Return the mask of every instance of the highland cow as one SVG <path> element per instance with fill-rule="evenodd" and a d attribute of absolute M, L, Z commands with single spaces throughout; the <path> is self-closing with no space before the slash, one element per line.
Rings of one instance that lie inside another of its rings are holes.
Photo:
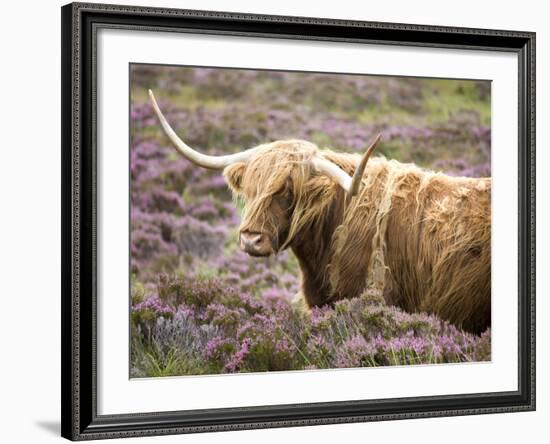
<path fill-rule="evenodd" d="M 388 304 L 396 305 L 409 312 L 423 311 L 435 314 L 466 330 L 479 333 L 491 325 L 491 178 L 454 177 L 380 157 L 368 160 L 380 138 L 373 142 L 364 156 L 321 150 L 314 144 L 300 140 L 283 140 L 265 144 L 235 154 L 220 156 L 204 155 L 187 146 L 174 132 L 162 114 L 151 91 L 149 92 L 154 109 L 165 132 L 183 156 L 201 167 L 221 170 L 235 196 L 243 199 L 245 205 L 239 232 L 240 247 L 252 256 L 269 256 L 289 247 L 298 259 L 301 272 L 301 295 L 309 307 L 330 304 L 340 299 L 357 297 L 367 288 L 380 288 Z"/>

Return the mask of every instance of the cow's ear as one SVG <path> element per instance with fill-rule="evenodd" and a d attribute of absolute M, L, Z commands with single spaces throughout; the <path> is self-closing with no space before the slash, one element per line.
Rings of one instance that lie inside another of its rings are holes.
<path fill-rule="evenodd" d="M 242 162 L 238 162 L 228 166 L 224 169 L 223 174 L 230 188 L 235 192 L 240 192 L 242 188 L 242 180 L 246 168 L 246 164 Z"/>

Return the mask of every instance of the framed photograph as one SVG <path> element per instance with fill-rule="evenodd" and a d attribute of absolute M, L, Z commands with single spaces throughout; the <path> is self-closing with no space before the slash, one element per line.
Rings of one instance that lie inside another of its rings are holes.
<path fill-rule="evenodd" d="M 74 3 L 62 7 L 62 436 L 76 440 L 523 411 L 535 410 L 535 33 L 445 27 Z"/>

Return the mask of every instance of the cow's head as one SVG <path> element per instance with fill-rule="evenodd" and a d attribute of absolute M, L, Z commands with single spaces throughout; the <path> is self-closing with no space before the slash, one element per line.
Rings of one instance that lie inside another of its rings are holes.
<path fill-rule="evenodd" d="M 244 201 L 244 211 L 240 227 L 239 240 L 241 249 L 253 256 L 268 256 L 287 247 L 308 218 L 314 206 L 319 204 L 329 183 L 334 183 L 340 186 L 346 191 L 348 199 L 357 194 L 367 161 L 380 139 L 380 134 L 370 146 L 363 157 L 352 178 L 338 166 L 324 157 L 316 145 L 302 140 L 284 140 L 262 145 L 234 154 L 219 156 L 204 155 L 191 148 L 178 137 L 161 112 L 151 91 L 148 91 L 155 111 L 164 130 L 181 154 L 196 165 L 210 169 L 223 170 L 224 177 L 234 194 Z"/>

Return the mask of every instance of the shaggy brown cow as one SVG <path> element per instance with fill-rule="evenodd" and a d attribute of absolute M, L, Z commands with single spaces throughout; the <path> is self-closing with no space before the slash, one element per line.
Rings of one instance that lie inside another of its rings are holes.
<path fill-rule="evenodd" d="M 201 167 L 221 169 L 233 193 L 244 198 L 245 207 L 240 230 L 240 247 L 252 256 L 267 256 L 290 247 L 298 259 L 301 268 L 303 297 L 309 306 L 318 306 L 359 295 L 368 287 L 382 288 L 386 301 L 410 312 L 423 311 L 433 313 L 467 330 L 478 333 L 490 326 L 491 310 L 491 183 L 490 178 L 452 177 L 380 157 L 367 161 L 378 140 L 373 143 L 364 157 L 318 149 L 314 144 L 299 140 L 286 140 L 265 144 L 237 154 L 222 156 L 206 156 L 191 149 L 177 136 L 165 119 L 150 91 L 152 103 L 165 132 L 184 156 Z M 360 183 L 362 188 L 355 196 Z"/>

